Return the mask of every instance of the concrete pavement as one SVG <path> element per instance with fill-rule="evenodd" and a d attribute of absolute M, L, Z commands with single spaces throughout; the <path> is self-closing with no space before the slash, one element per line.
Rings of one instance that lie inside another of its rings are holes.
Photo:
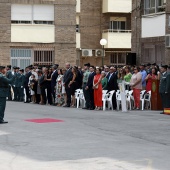
<path fill-rule="evenodd" d="M 145 111 L 133 111 L 125 113 L 114 111 L 88 111 L 80 109 L 55 107 L 51 106 L 42 106 L 34 104 L 27 104 L 15 102 L 8 102 L 6 111 L 5 120 L 9 120 L 9 124 L 0 125 L 0 153 L 1 157 L 0 162 L 0 170 L 170 170 L 170 116 L 164 115 L 160 115 L 159 112 Z M 42 118 L 49 118 L 63 120 L 63 122 L 53 123 L 36 123 L 24 121 L 28 119 L 39 119 Z"/>

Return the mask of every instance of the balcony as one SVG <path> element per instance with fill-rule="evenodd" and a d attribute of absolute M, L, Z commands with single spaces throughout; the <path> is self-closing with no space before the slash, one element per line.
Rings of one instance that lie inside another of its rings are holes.
<path fill-rule="evenodd" d="M 103 7 L 102 9 L 103 13 L 129 13 L 132 9 L 132 0 L 103 0 Z"/>
<path fill-rule="evenodd" d="M 54 43 L 55 41 L 55 26 L 53 25 L 49 25 L 27 24 L 12 24 L 11 27 L 11 42 L 28 42 L 41 43 Z"/>
<path fill-rule="evenodd" d="M 119 30 L 107 29 L 109 30 L 104 30 L 102 35 L 102 39 L 103 38 L 107 40 L 107 46 L 106 44 L 105 48 L 110 48 L 114 49 L 112 48 L 119 49 L 131 49 L 131 30 Z"/>
<path fill-rule="evenodd" d="M 80 41 L 80 33 L 76 32 L 76 48 L 81 48 Z"/>
<path fill-rule="evenodd" d="M 81 9 L 80 11 L 81 7 L 80 2 L 82 0 L 75 0 L 77 1 L 76 8 L 76 12 L 79 13 L 80 13 Z"/>

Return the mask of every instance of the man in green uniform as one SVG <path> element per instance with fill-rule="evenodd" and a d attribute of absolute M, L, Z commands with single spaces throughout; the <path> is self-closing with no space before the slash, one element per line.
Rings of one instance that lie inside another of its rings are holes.
<path fill-rule="evenodd" d="M 86 106 L 82 109 L 89 109 L 90 105 L 89 107 L 90 97 L 90 96 L 87 90 L 86 89 L 86 84 L 87 84 L 90 73 L 89 67 L 90 69 L 90 63 L 86 63 L 88 64 L 84 64 L 84 68 L 83 81 L 83 87 L 82 85 L 83 89 L 83 93 L 85 98 L 86 104 Z"/>
<path fill-rule="evenodd" d="M 11 65 L 7 65 L 7 71 L 6 76 L 9 80 L 10 79 L 13 77 L 11 69 Z M 8 101 L 11 101 L 12 99 L 11 92 L 12 84 L 9 84 L 8 91 Z"/>
<path fill-rule="evenodd" d="M 159 91 L 161 98 L 163 107 L 163 111 L 166 108 L 170 108 L 170 73 L 167 72 L 168 65 L 167 67 L 167 65 L 163 65 L 162 67 L 161 65 L 161 71 L 160 84 Z M 160 113 L 160 114 L 164 114 L 164 111 Z"/>
<path fill-rule="evenodd" d="M 14 101 L 19 101 L 20 99 L 20 88 L 19 79 L 20 75 L 19 71 L 19 67 L 16 67 L 14 75 L 15 75 L 15 80 L 13 85 L 14 87 Z"/>
<path fill-rule="evenodd" d="M 6 97 L 8 97 L 8 88 L 9 84 L 10 84 L 14 81 L 15 77 L 14 76 L 10 79 L 6 78 L 5 73 L 6 75 L 6 70 L 4 66 L 0 66 L 0 124 L 7 123 L 9 122 L 5 121 L 4 120 L 4 114 L 6 106 Z"/>
<path fill-rule="evenodd" d="M 25 80 L 24 69 L 20 69 L 19 71 L 20 73 L 19 82 L 19 86 L 18 84 L 19 88 L 19 101 L 22 101 L 20 102 L 24 101 L 24 84 Z"/>

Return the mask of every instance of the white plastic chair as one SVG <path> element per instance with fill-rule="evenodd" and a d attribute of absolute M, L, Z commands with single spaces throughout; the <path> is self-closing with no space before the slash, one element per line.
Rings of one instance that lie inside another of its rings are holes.
<path fill-rule="evenodd" d="M 110 91 L 107 95 L 107 99 L 106 100 L 108 104 L 108 108 L 110 109 L 111 108 L 113 110 L 112 98 L 114 93 L 115 93 L 115 90 Z"/>
<path fill-rule="evenodd" d="M 77 89 L 75 92 L 75 97 L 77 105 L 77 108 L 79 108 L 80 100 L 80 89 Z"/>
<path fill-rule="evenodd" d="M 117 108 L 118 111 L 120 109 L 121 99 L 120 91 L 118 90 L 117 89 L 116 96 Z"/>
<path fill-rule="evenodd" d="M 80 92 L 79 96 L 81 105 L 83 107 L 85 107 L 86 102 L 83 92 Z"/>
<path fill-rule="evenodd" d="M 144 104 L 145 102 L 149 104 L 150 111 L 151 109 L 151 91 L 149 91 L 145 94 L 144 99 Z"/>
<path fill-rule="evenodd" d="M 106 106 L 107 96 L 108 98 L 107 90 L 103 90 L 102 93 L 102 98 L 103 106 L 103 110 L 106 110 Z"/>
<path fill-rule="evenodd" d="M 142 105 L 141 106 L 142 110 L 144 110 L 144 99 L 146 90 L 142 90 L 140 93 L 140 100 Z"/>
<path fill-rule="evenodd" d="M 126 99 L 127 103 L 127 107 L 129 103 L 129 108 L 131 111 L 132 105 L 132 100 L 134 104 L 134 98 L 132 94 L 133 94 L 133 90 L 130 90 L 127 94 L 127 98 Z"/>

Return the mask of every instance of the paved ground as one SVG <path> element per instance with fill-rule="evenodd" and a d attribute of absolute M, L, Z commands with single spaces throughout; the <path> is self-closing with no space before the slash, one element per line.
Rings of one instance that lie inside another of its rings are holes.
<path fill-rule="evenodd" d="M 109 111 L 86 111 L 79 109 L 67 108 L 69 109 L 46 106 L 43 106 L 13 102 L 8 102 L 5 117 L 10 123 L 5 125 L 0 125 L 0 170 L 170 170 L 170 116 L 160 115 L 159 112 L 143 111 L 134 111 L 126 113 Z M 65 122 L 53 123 L 35 123 L 23 121 L 27 119 L 35 119 L 38 118 L 52 118 L 62 120 Z"/>

